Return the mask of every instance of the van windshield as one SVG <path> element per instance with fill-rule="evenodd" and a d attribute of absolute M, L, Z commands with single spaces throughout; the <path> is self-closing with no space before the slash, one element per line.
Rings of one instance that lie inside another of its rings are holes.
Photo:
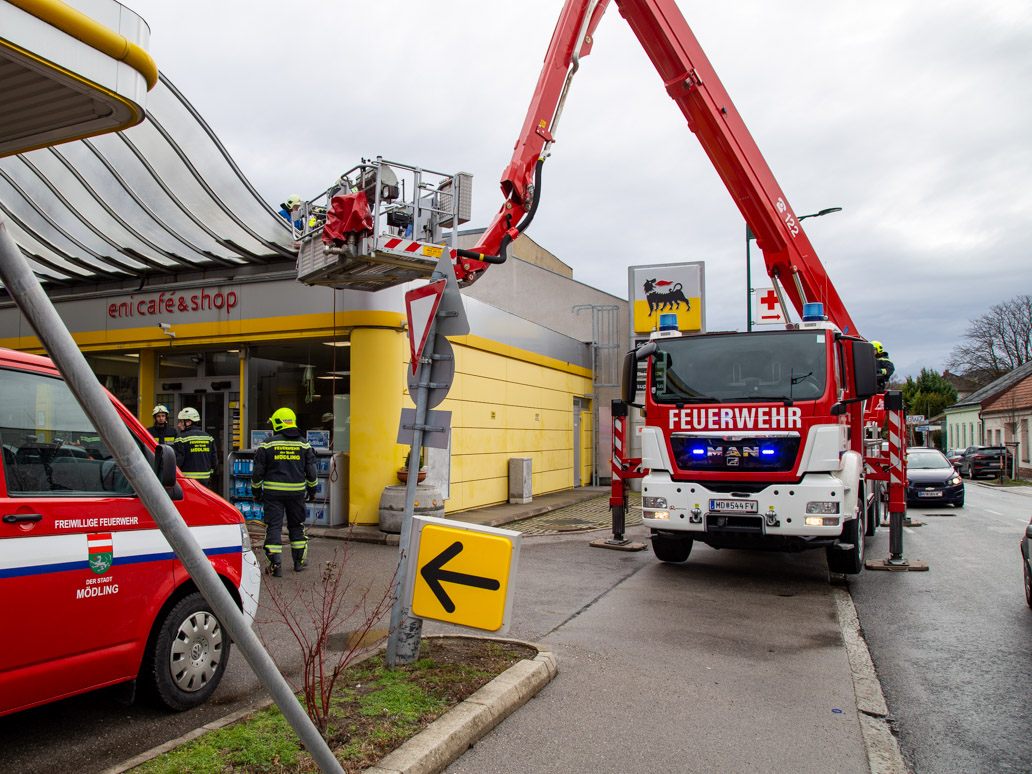
<path fill-rule="evenodd" d="M 657 341 L 658 349 L 652 360 L 652 378 L 650 387 L 653 400 L 659 403 L 779 401 L 816 400 L 825 394 L 827 365 L 827 332 L 810 330 L 747 334 L 722 334 L 684 337 Z"/>

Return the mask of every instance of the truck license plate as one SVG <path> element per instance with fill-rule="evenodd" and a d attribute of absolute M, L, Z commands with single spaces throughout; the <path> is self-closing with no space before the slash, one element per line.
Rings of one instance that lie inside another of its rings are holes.
<path fill-rule="evenodd" d="M 753 514 L 758 512 L 757 500 L 709 499 L 709 510 L 712 512 L 737 513 L 748 513 Z"/>

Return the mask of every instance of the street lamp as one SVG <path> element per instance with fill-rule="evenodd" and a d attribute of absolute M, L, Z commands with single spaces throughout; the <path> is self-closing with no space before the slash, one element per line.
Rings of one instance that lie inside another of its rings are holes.
<path fill-rule="evenodd" d="M 747 289 L 747 332 L 751 332 L 753 323 L 751 313 L 751 299 L 752 295 L 751 278 L 751 241 L 755 236 L 747 222 L 746 227 Z M 832 207 L 823 209 L 815 213 L 799 216 L 795 219 L 798 222 L 808 218 L 818 217 L 837 212 L 842 211 L 842 207 Z"/>

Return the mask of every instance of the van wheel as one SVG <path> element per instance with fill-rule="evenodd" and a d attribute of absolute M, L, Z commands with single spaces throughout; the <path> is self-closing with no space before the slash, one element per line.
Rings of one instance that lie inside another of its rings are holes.
<path fill-rule="evenodd" d="M 854 547 L 847 551 L 840 550 L 833 546 L 827 547 L 827 557 L 829 569 L 832 573 L 847 574 L 859 574 L 864 568 L 865 548 L 864 544 L 866 530 L 864 509 L 857 507 L 856 518 L 846 523 L 843 529 L 841 541 L 845 543 L 851 543 Z"/>
<path fill-rule="evenodd" d="M 144 664 L 143 677 L 159 703 L 172 711 L 183 711 L 203 704 L 216 689 L 224 673 L 229 658 L 230 646 L 229 636 L 207 602 L 200 593 L 195 592 L 183 598 L 170 610 L 161 623 L 153 647 Z"/>
<path fill-rule="evenodd" d="M 693 540 L 689 538 L 684 538 L 666 535 L 654 534 L 651 539 L 654 555 L 661 561 L 671 563 L 680 563 L 687 560 L 693 547 Z"/>

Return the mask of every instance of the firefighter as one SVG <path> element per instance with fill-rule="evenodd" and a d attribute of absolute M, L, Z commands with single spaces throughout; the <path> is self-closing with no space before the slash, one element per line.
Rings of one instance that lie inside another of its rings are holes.
<path fill-rule="evenodd" d="M 304 224 L 302 206 L 302 201 L 299 194 L 291 194 L 285 202 L 280 205 L 279 215 L 293 226 L 295 230 L 303 230 Z"/>
<path fill-rule="evenodd" d="M 190 406 L 179 411 L 178 418 L 184 427 L 173 444 L 176 454 L 177 465 L 185 477 L 199 481 L 212 488 L 217 457 L 214 438 L 203 430 L 199 424 L 201 418 L 197 410 Z"/>
<path fill-rule="evenodd" d="M 177 436 L 177 430 L 168 424 L 169 412 L 168 407 L 162 404 L 158 404 L 153 408 L 152 413 L 154 424 L 148 430 L 158 444 L 166 444 L 171 445 L 175 440 Z"/>
<path fill-rule="evenodd" d="M 304 499 L 314 500 L 317 482 L 316 456 L 309 443 L 302 437 L 297 425 L 294 411 L 286 407 L 275 410 L 269 420 L 275 434 L 255 450 L 251 488 L 264 503 L 264 511 L 267 528 L 264 550 L 270 563 L 269 569 L 273 577 L 282 577 L 282 527 L 285 514 L 287 522 L 294 572 L 305 570 L 308 543 L 304 528 L 305 514 Z"/>
<path fill-rule="evenodd" d="M 871 341 L 875 351 L 878 371 L 877 376 L 879 392 L 884 392 L 888 384 L 889 379 L 893 375 L 895 368 L 887 352 L 880 341 Z"/>

